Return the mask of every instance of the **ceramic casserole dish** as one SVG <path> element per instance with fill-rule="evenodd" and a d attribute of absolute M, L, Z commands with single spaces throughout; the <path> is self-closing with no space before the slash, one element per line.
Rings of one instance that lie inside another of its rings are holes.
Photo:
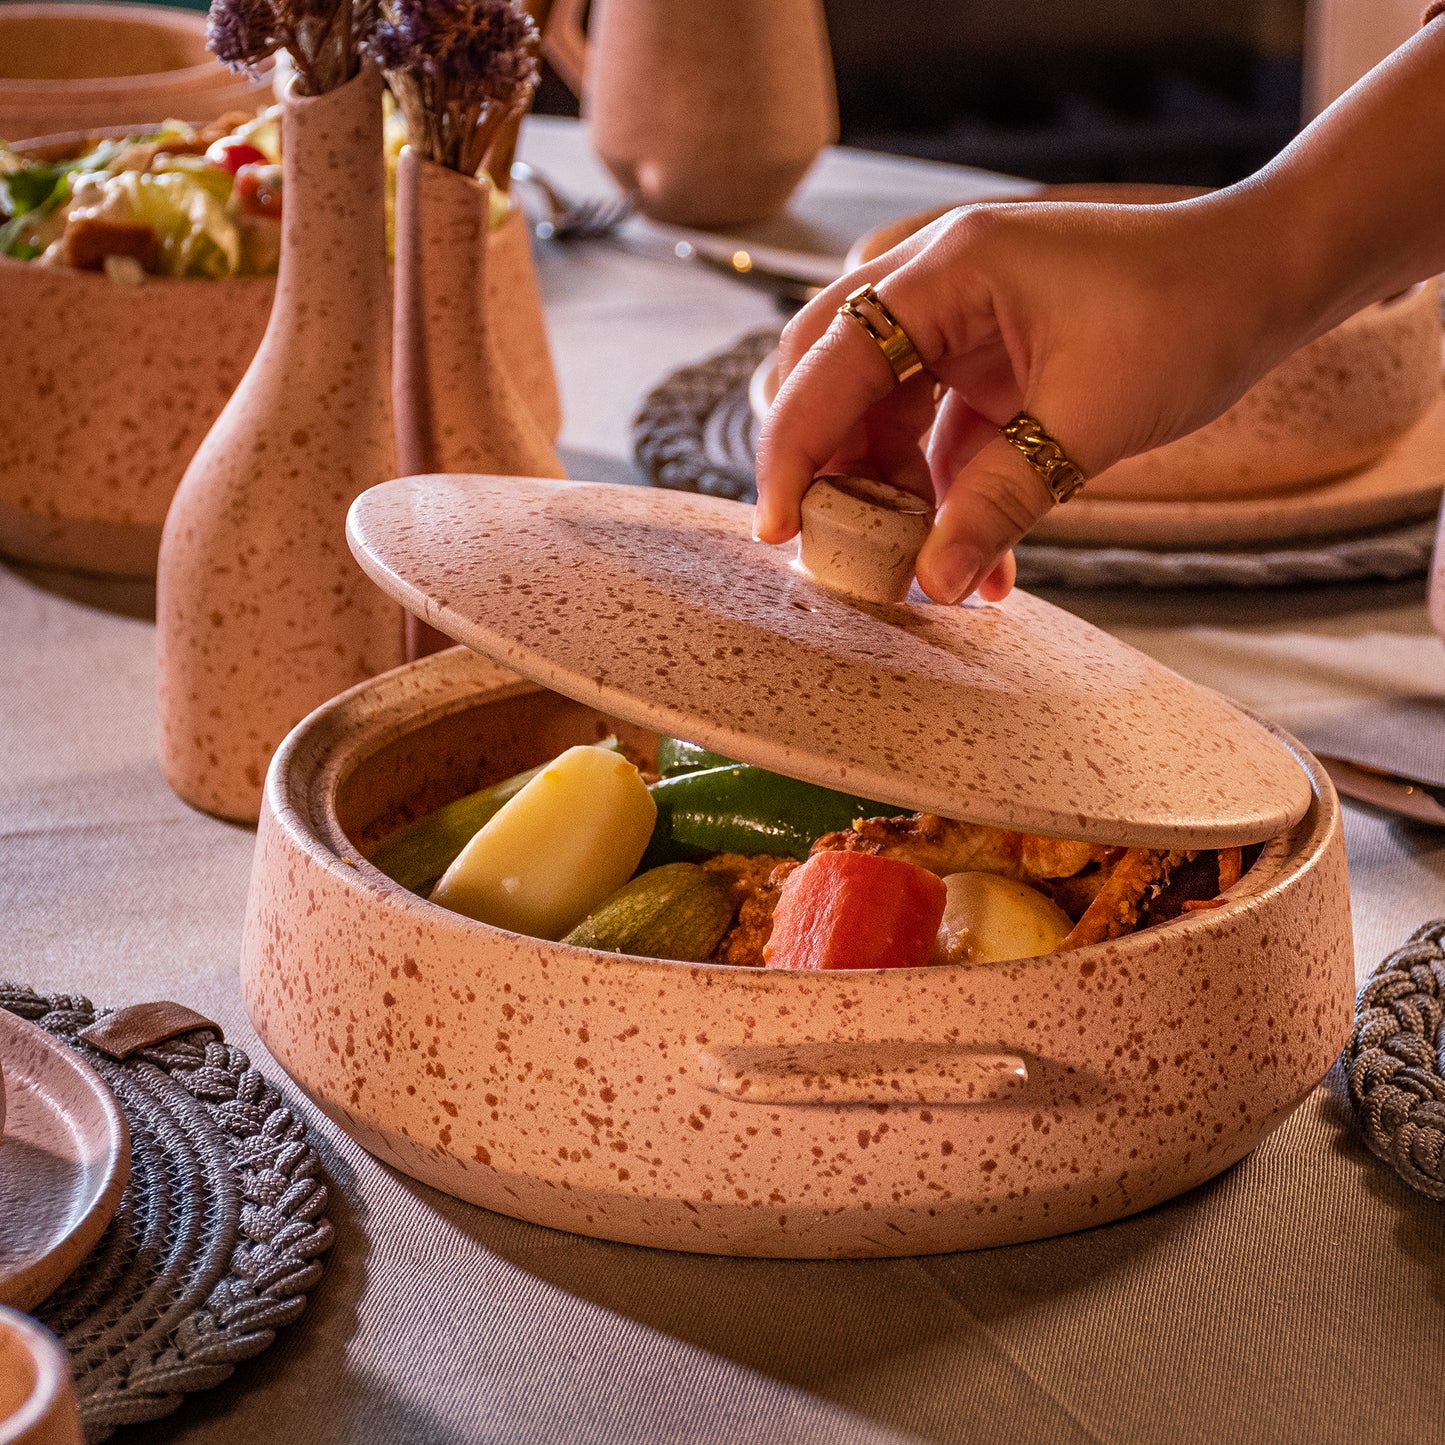
<path fill-rule="evenodd" d="M 280 748 L 268 776 L 242 953 L 245 1006 L 268 1048 L 318 1105 L 373 1153 L 429 1184 L 503 1213 L 599 1237 L 691 1251 L 785 1257 L 905 1255 L 1003 1244 L 1100 1224 L 1187 1190 L 1238 1160 L 1299 1103 L 1331 1066 L 1349 1026 L 1353 970 L 1338 800 L 1318 765 L 1295 743 L 1063 611 L 1018 591 L 1002 604 L 873 603 L 817 583 L 790 555 L 751 541 L 749 508 L 711 498 L 582 483 L 434 476 L 390 483 L 359 498 L 350 517 L 353 551 L 383 588 L 465 645 L 363 684 L 312 714 Z M 803 780 L 950 817 L 1108 844 L 1193 848 L 1263 845 L 1221 905 L 1075 952 L 996 964 L 805 973 L 626 957 L 513 934 L 444 910 L 390 882 L 365 856 L 387 831 L 480 785 L 613 731 L 640 747 L 666 732 Z"/>

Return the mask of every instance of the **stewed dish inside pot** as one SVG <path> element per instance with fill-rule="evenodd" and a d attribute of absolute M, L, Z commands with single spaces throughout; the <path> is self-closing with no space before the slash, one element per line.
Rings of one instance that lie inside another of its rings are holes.
<path fill-rule="evenodd" d="M 632 956 L 783 969 L 853 969 L 984 963 L 1045 955 L 1111 939 L 1217 904 L 1246 867 L 1245 850 L 1120 847 L 1017 831 L 896 808 L 733 761 L 682 739 L 663 738 L 654 756 L 636 756 L 611 737 L 599 745 L 571 747 L 550 762 L 468 795 L 382 838 L 370 859 L 393 879 L 443 907 L 519 933 Z"/>

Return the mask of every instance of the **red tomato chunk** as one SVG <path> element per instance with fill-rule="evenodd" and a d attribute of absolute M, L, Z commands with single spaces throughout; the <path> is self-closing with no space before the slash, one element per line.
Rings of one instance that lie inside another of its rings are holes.
<path fill-rule="evenodd" d="M 818 970 L 923 966 L 929 963 L 946 902 L 946 887 L 939 876 L 907 862 L 854 852 L 830 851 L 813 855 L 787 878 L 779 897 L 764 957 L 767 967 Z"/>

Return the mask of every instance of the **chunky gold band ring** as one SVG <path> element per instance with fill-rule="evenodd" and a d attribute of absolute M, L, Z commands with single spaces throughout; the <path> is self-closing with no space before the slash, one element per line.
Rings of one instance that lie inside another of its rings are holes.
<path fill-rule="evenodd" d="M 878 345 L 899 383 L 906 381 L 923 369 L 923 363 L 912 340 L 878 295 L 872 285 L 865 284 L 847 296 L 838 312 L 858 323 Z"/>
<path fill-rule="evenodd" d="M 1086 482 L 1083 473 L 1036 419 L 1025 413 L 1019 413 L 1001 428 L 1001 433 L 1024 457 L 1048 490 L 1055 504 L 1063 504 L 1078 494 Z"/>

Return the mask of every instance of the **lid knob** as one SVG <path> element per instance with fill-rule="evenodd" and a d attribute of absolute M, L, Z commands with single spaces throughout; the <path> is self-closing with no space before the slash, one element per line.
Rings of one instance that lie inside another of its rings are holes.
<path fill-rule="evenodd" d="M 799 560 L 804 571 L 823 587 L 876 604 L 905 601 L 913 577 L 915 562 L 933 523 L 933 508 L 915 494 L 872 478 L 838 475 L 818 477 L 804 495 L 801 505 L 802 527 Z"/>

